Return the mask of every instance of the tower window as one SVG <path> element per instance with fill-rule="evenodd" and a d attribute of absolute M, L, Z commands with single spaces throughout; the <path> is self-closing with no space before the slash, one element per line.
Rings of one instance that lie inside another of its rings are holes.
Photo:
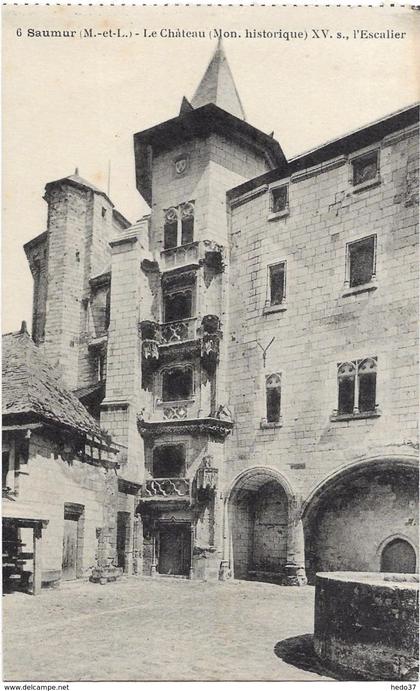
<path fill-rule="evenodd" d="M 266 417 L 267 423 L 277 423 L 280 421 L 281 409 L 281 375 L 276 373 L 266 377 Z"/>
<path fill-rule="evenodd" d="M 347 280 L 350 287 L 355 287 L 369 283 L 375 277 L 376 269 L 376 234 L 357 241 L 347 244 Z"/>
<path fill-rule="evenodd" d="M 280 263 L 269 266 L 269 305 L 279 305 L 284 302 L 286 295 L 286 262 L 280 262 Z"/>
<path fill-rule="evenodd" d="M 361 413 L 374 413 L 377 407 L 376 398 L 377 358 L 367 358 L 339 364 L 337 373 L 338 383 L 338 415 L 351 415 Z"/>
<path fill-rule="evenodd" d="M 184 291 L 178 291 L 164 295 L 164 318 L 165 322 L 169 322 L 187 319 L 192 316 L 192 290 L 186 290 Z"/>
<path fill-rule="evenodd" d="M 104 207 L 103 206 L 101 210 L 102 218 L 105 219 L 107 214 L 107 209 Z"/>
<path fill-rule="evenodd" d="M 183 477 L 185 474 L 185 447 L 182 445 L 165 445 L 156 446 L 153 452 L 153 478 L 164 478 Z"/>
<path fill-rule="evenodd" d="M 162 378 L 162 401 L 168 401 L 187 400 L 191 398 L 193 394 L 193 368 L 189 366 L 187 367 L 176 367 L 163 371 Z"/>
<path fill-rule="evenodd" d="M 110 323 L 111 302 L 110 289 L 108 289 L 106 293 L 105 303 L 104 322 L 104 326 L 105 330 L 108 330 Z"/>
<path fill-rule="evenodd" d="M 175 247 L 193 242 L 194 238 L 194 202 L 186 202 L 177 207 L 171 207 L 165 211 L 164 236 L 164 249 L 170 249 Z"/>

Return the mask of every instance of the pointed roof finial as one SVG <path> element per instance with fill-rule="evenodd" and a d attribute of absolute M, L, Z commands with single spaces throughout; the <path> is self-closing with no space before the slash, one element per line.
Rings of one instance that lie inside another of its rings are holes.
<path fill-rule="evenodd" d="M 195 109 L 208 104 L 212 103 L 241 119 L 245 120 L 245 115 L 241 101 L 228 63 L 223 48 L 222 40 L 219 39 L 214 53 L 191 101 L 191 105 Z"/>

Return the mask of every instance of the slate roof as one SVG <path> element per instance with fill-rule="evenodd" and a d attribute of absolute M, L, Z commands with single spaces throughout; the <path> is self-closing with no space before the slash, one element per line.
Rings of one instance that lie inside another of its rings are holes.
<path fill-rule="evenodd" d="M 104 434 L 96 422 L 74 394 L 65 388 L 61 380 L 30 337 L 23 324 L 21 331 L 6 334 L 2 336 L 3 364 L 2 412 L 4 423 L 6 417 L 20 418 L 52 423 L 72 430 L 85 435 L 103 438 Z"/>
<path fill-rule="evenodd" d="M 212 103 L 224 110 L 241 119 L 245 120 L 245 113 L 227 60 L 224 51 L 221 39 L 219 39 L 216 49 L 201 81 L 198 86 L 194 95 L 191 101 L 191 107 L 196 108 Z"/>

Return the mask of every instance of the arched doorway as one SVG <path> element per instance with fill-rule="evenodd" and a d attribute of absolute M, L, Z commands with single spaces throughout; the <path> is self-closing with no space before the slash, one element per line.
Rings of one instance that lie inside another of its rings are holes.
<path fill-rule="evenodd" d="M 306 569 L 309 583 L 313 583 L 316 572 L 323 571 L 381 571 L 382 567 L 380 546 L 386 543 L 390 533 L 395 531 L 415 543 L 418 505 L 418 469 L 413 458 L 374 458 L 358 462 L 341 469 L 330 476 L 310 495 L 304 506 L 303 517 L 305 532 Z M 407 547 L 397 543 L 386 554 L 387 564 L 394 564 L 400 558 L 412 565 L 413 555 L 409 556 Z"/>
<path fill-rule="evenodd" d="M 237 478 L 230 492 L 228 502 L 228 512 L 230 547 L 230 565 L 233 577 L 238 579 L 274 582 L 280 582 L 284 575 L 284 569 L 287 559 L 287 551 L 289 516 L 289 486 L 274 469 L 259 467 L 247 470 Z"/>
<path fill-rule="evenodd" d="M 380 568 L 381 572 L 402 573 L 415 573 L 416 569 L 416 554 L 412 545 L 405 539 L 397 537 L 389 541 L 383 548 L 381 553 Z"/>

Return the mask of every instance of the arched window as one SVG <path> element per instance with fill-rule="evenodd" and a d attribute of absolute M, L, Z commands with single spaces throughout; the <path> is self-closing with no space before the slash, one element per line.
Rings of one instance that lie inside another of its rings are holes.
<path fill-rule="evenodd" d="M 355 399 L 355 390 L 356 368 L 355 363 L 349 362 L 351 363 L 346 362 L 341 364 L 338 369 L 338 410 L 339 414 L 343 414 L 347 413 L 352 414 L 354 409 Z"/>
<path fill-rule="evenodd" d="M 385 545 L 381 554 L 381 572 L 400 573 L 414 573 L 416 570 L 416 556 L 415 551 L 411 544 L 408 541 L 401 538 L 395 538 Z"/>
<path fill-rule="evenodd" d="M 276 373 L 266 376 L 266 415 L 267 423 L 275 423 L 280 421 L 281 405 L 281 375 Z"/>
<path fill-rule="evenodd" d="M 178 211 L 176 207 L 172 207 L 167 209 L 165 213 L 164 234 L 164 248 L 169 249 L 177 246 L 178 244 L 177 235 L 178 237 Z"/>
<path fill-rule="evenodd" d="M 358 404 L 359 412 L 369 412 L 375 410 L 376 398 L 376 385 L 377 363 L 373 358 L 367 358 L 359 363 L 358 368 L 358 377 L 359 389 Z"/>
<path fill-rule="evenodd" d="M 164 233 L 164 249 L 170 249 L 182 245 L 192 243 L 194 238 L 194 202 L 190 201 L 184 203 L 177 207 L 171 207 L 165 210 Z"/>
<path fill-rule="evenodd" d="M 363 359 L 338 364 L 337 376 L 338 384 L 338 415 L 346 414 L 371 413 L 375 412 L 376 408 L 376 390 L 377 362 L 376 358 L 367 358 Z"/>

